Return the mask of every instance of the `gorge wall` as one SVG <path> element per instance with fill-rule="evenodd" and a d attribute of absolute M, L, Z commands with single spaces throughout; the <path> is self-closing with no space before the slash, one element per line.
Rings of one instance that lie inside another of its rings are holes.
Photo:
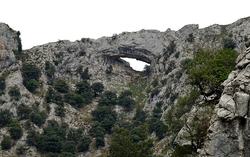
<path fill-rule="evenodd" d="M 38 102 L 37 110 L 41 112 L 46 110 L 47 115 L 45 124 L 38 126 L 32 123 L 32 127 L 36 132 L 43 133 L 43 128 L 48 125 L 48 120 L 55 120 L 61 124 L 66 123 L 72 128 L 84 128 L 82 135 L 88 135 L 93 123 L 91 112 L 96 108 L 100 98 L 96 98 L 90 103 L 79 109 L 70 105 L 69 103 L 65 103 L 65 117 L 60 117 L 55 112 L 58 105 L 54 102 L 50 103 L 46 102 L 46 94 L 52 86 L 49 78 L 46 72 L 46 63 L 50 63 L 54 68 L 54 75 L 55 79 L 62 79 L 66 81 L 71 91 L 76 91 L 76 84 L 82 80 L 82 76 L 79 73 L 79 68 L 81 73 L 87 69 L 91 77 L 87 80 L 91 85 L 98 81 L 104 85 L 104 90 L 114 91 L 118 95 L 125 90 L 130 90 L 134 94 L 133 98 L 136 102 L 131 111 L 127 112 L 123 107 L 117 105 L 113 108 L 122 119 L 131 120 L 139 108 L 151 115 L 159 102 L 162 103 L 160 116 L 160 120 L 164 122 L 164 116 L 170 109 L 175 107 L 178 97 L 184 96 L 191 87 L 187 82 L 187 75 L 184 68 L 185 64 L 193 58 L 194 54 L 199 48 L 210 49 L 218 49 L 222 48 L 226 38 L 235 42 L 235 48 L 239 53 L 236 69 L 229 75 L 228 79 L 223 83 L 224 91 L 219 103 L 215 108 L 208 132 L 208 139 L 206 140 L 204 148 L 199 150 L 199 154 L 195 154 L 195 156 L 249 156 L 250 151 L 248 147 L 249 143 L 248 110 L 249 98 L 249 77 L 250 49 L 245 47 L 245 43 L 249 41 L 250 37 L 250 18 L 244 18 L 228 25 L 221 25 L 215 24 L 205 28 L 200 29 L 196 24 L 187 25 L 177 31 L 168 29 L 164 32 L 153 30 L 143 30 L 136 32 L 126 32 L 110 37 L 103 37 L 96 40 L 85 38 L 72 42 L 65 40 L 61 40 L 34 47 L 30 49 L 21 51 L 20 38 L 20 33 L 13 30 L 5 24 L 0 23 L 0 75 L 6 79 L 5 83 L 5 87 L 0 96 L 0 110 L 9 109 L 13 119 L 18 119 L 23 131 L 23 136 L 18 140 L 14 141 L 15 144 L 8 150 L 1 150 L 1 156 L 17 156 L 16 149 L 23 145 L 28 148 L 25 153 L 28 156 L 42 156 L 35 146 L 27 146 L 27 140 L 28 132 L 25 128 L 25 124 L 27 120 L 19 120 L 19 116 L 17 112 L 17 107 L 23 103 L 30 107 Z M 41 71 L 41 75 L 39 78 L 39 88 L 33 93 L 28 90 L 23 84 L 22 67 L 26 64 L 32 64 L 37 66 Z M 152 149 L 154 155 L 170 156 L 170 151 L 166 150 L 173 142 L 171 138 L 177 134 L 166 135 L 160 140 L 157 139 L 155 133 L 150 133 L 149 137 L 154 140 L 154 146 Z M 105 137 L 105 146 L 101 147 L 95 147 L 93 143 L 88 151 L 76 154 L 79 156 L 94 157 L 92 156 L 104 156 L 108 154 L 111 135 L 107 134 Z M 140 72 L 134 71 L 127 62 L 119 57 L 128 57 L 140 60 L 150 64 L 150 75 L 144 75 Z M 21 90 L 19 100 L 11 98 L 9 92 L 14 86 Z M 0 142 L 5 136 L 10 134 L 7 126 L 0 128 Z M 193 113 L 200 109 L 196 104 L 191 110 L 188 117 L 192 117 Z M 46 109 L 48 103 L 51 109 L 47 113 Z M 179 143 L 185 143 L 180 140 Z"/>

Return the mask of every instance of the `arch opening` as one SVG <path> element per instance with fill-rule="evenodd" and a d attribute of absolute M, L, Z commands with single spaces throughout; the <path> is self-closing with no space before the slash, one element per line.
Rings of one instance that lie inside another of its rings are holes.
<path fill-rule="evenodd" d="M 124 60 L 129 63 L 131 68 L 137 71 L 143 71 L 145 66 L 148 65 L 146 66 L 150 66 L 150 64 L 146 62 L 140 60 L 134 59 L 136 58 L 121 57 L 119 57 L 123 60 Z"/>

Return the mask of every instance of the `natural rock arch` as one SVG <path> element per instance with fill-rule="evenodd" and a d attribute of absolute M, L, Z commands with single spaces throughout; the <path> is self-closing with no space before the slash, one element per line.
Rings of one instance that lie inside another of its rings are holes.
<path fill-rule="evenodd" d="M 114 50 L 106 49 L 107 50 L 103 50 L 99 53 L 102 53 L 102 55 L 114 58 L 117 59 L 115 58 L 125 57 L 130 58 L 134 58 L 141 61 L 145 62 L 149 64 L 154 60 L 155 56 L 152 52 L 146 49 L 141 48 L 137 48 L 133 46 L 121 46 Z"/>

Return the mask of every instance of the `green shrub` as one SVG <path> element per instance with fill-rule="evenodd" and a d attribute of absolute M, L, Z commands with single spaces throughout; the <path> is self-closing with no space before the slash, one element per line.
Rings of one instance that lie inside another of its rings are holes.
<path fill-rule="evenodd" d="M 150 84 L 154 87 L 158 86 L 158 79 L 154 79 L 154 81 Z"/>
<path fill-rule="evenodd" d="M 29 119 L 35 124 L 40 127 L 41 125 L 45 123 L 46 119 L 46 114 L 43 110 L 42 112 L 36 113 L 32 112 L 29 116 Z"/>
<path fill-rule="evenodd" d="M 62 143 L 62 150 L 60 151 L 64 152 L 68 152 L 74 154 L 75 154 L 76 150 L 76 143 L 73 141 L 66 141 Z"/>
<path fill-rule="evenodd" d="M 176 45 L 175 41 L 171 41 L 169 45 L 168 45 L 166 50 L 167 50 L 168 55 L 172 55 L 170 54 L 174 53 L 175 49 L 176 49 Z"/>
<path fill-rule="evenodd" d="M 97 137 L 96 140 L 96 147 L 103 146 L 105 146 L 105 141 L 103 137 Z"/>
<path fill-rule="evenodd" d="M 82 80 L 86 80 L 90 79 L 91 75 L 89 73 L 88 66 L 81 74 L 81 78 Z"/>
<path fill-rule="evenodd" d="M 235 61 L 238 55 L 238 53 L 234 50 L 230 49 L 214 50 L 205 50 L 201 49 L 194 55 L 194 60 L 188 63 L 185 67 L 187 71 L 188 76 L 188 80 L 190 84 L 195 86 L 198 87 L 203 95 L 208 96 L 215 94 L 218 98 L 220 95 L 222 91 L 221 84 L 226 78 L 227 80 L 228 75 L 233 69 L 235 66 Z"/>
<path fill-rule="evenodd" d="M 38 84 L 37 80 L 33 79 L 24 79 L 23 83 L 26 88 L 31 92 L 35 92 L 35 91 L 39 86 L 39 82 Z"/>
<path fill-rule="evenodd" d="M 145 65 L 143 71 L 143 75 L 145 76 L 149 76 L 151 72 L 150 66 L 149 65 Z"/>
<path fill-rule="evenodd" d="M 34 79 L 38 81 L 41 75 L 41 72 L 39 68 L 32 64 L 23 64 L 23 66 L 21 70 L 22 70 L 22 76 L 26 79 L 31 80 L 29 79 Z"/>
<path fill-rule="evenodd" d="M 76 129 L 70 128 L 69 130 L 68 128 L 67 136 L 67 140 L 71 141 L 75 141 L 75 142 L 79 141 L 80 137 L 81 139 L 83 129 L 82 128 Z"/>
<path fill-rule="evenodd" d="M 69 152 L 62 152 L 60 156 L 61 157 L 75 157 L 75 155 Z"/>
<path fill-rule="evenodd" d="M 187 41 L 190 42 L 194 42 L 195 37 L 194 37 L 193 33 L 190 33 L 188 36 Z"/>
<path fill-rule="evenodd" d="M 9 129 L 10 135 L 12 139 L 17 140 L 21 138 L 23 134 L 23 131 L 21 127 L 18 123 L 18 122 L 13 120 L 11 124 L 9 124 Z"/>
<path fill-rule="evenodd" d="M 130 111 L 133 104 L 134 106 L 135 102 L 132 98 L 132 92 L 128 90 L 126 90 L 122 92 L 121 93 L 118 98 L 118 104 L 125 108 L 126 111 Z"/>
<path fill-rule="evenodd" d="M 8 94 L 13 98 L 11 99 L 17 100 L 17 102 L 20 98 L 21 97 L 20 90 L 17 86 L 12 86 L 14 87 L 10 87 Z"/>
<path fill-rule="evenodd" d="M 0 128 L 5 126 L 9 124 L 10 124 L 11 120 L 11 114 L 10 110 L 6 109 L 4 110 L 0 109 Z"/>
<path fill-rule="evenodd" d="M 80 108 L 84 106 L 82 105 L 86 102 L 85 101 L 82 96 L 74 93 L 66 93 L 64 96 L 64 101 L 75 107 Z"/>
<path fill-rule="evenodd" d="M 106 130 L 101 126 L 100 122 L 94 122 L 94 123 L 91 128 L 90 131 L 91 136 L 96 137 L 104 137 L 104 136 L 106 132 Z"/>
<path fill-rule="evenodd" d="M 76 88 L 76 93 L 80 94 L 84 100 L 84 104 L 88 104 L 92 101 L 93 97 L 92 95 L 93 95 L 91 91 L 91 87 L 89 83 L 85 80 L 84 81 L 77 83 L 76 86 L 77 90 Z"/>
<path fill-rule="evenodd" d="M 171 157 L 185 157 L 189 154 L 193 154 L 192 153 L 194 150 L 191 145 L 186 145 L 182 146 L 178 145 L 174 148 L 174 150 L 171 155 Z"/>
<path fill-rule="evenodd" d="M 16 150 L 16 153 L 19 155 L 24 155 L 26 151 L 27 150 L 29 149 L 23 146 L 19 146 Z"/>
<path fill-rule="evenodd" d="M 2 150 L 9 150 L 11 147 L 11 140 L 10 136 L 4 136 L 3 140 L 1 142 L 1 146 Z"/>
<path fill-rule="evenodd" d="M 111 64 L 106 70 L 106 71 L 107 74 L 111 74 L 113 70 L 113 68 Z"/>
<path fill-rule="evenodd" d="M 224 47 L 223 45 L 224 49 L 228 49 L 226 48 L 230 49 L 234 49 L 236 47 L 236 43 L 230 38 L 225 38 L 223 41 Z"/>
<path fill-rule="evenodd" d="M 57 91 L 61 93 L 67 93 L 69 89 L 69 87 L 66 82 L 65 80 L 60 79 L 56 81 L 55 86 L 54 86 Z"/>
<path fill-rule="evenodd" d="M 41 75 L 41 72 L 39 68 L 34 65 L 30 64 L 24 64 L 21 70 L 22 71 L 23 81 L 24 86 L 30 91 L 33 92 L 39 87 L 39 83 L 38 82 Z"/>
<path fill-rule="evenodd" d="M 92 92 L 93 92 L 95 97 L 102 93 L 104 91 L 104 87 L 102 83 L 98 82 L 91 85 Z"/>
<path fill-rule="evenodd" d="M 57 116 L 61 117 L 65 117 L 65 113 L 66 109 L 65 108 L 61 106 L 57 106 L 55 109 L 55 112 Z"/>
<path fill-rule="evenodd" d="M 45 68 L 46 74 L 50 80 L 51 79 L 54 78 L 55 68 L 49 61 L 46 61 L 45 64 Z"/>
<path fill-rule="evenodd" d="M 20 120 L 27 119 L 29 118 L 29 115 L 32 111 L 32 109 L 26 105 L 24 104 L 20 104 L 17 108 L 17 115 L 19 116 Z"/>
<path fill-rule="evenodd" d="M 89 148 L 90 142 L 91 144 L 91 139 L 88 137 L 85 137 L 81 138 L 79 143 L 77 147 L 78 152 L 83 152 L 88 150 Z"/>
<path fill-rule="evenodd" d="M 5 86 L 6 88 L 5 82 L 5 78 L 1 76 L 0 77 L 0 94 L 1 96 L 4 92 Z"/>

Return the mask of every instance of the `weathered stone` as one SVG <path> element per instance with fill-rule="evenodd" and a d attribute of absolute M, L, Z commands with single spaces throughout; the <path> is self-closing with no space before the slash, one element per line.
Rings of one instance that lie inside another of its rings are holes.
<path fill-rule="evenodd" d="M 14 54 L 15 53 L 13 52 L 18 50 L 18 46 L 17 37 L 18 37 L 17 32 L 13 30 L 7 25 L 3 23 L 0 23 L 0 69 L 5 68 L 9 66 L 14 63 L 16 59 Z"/>
<path fill-rule="evenodd" d="M 244 93 L 240 92 L 236 92 L 234 96 L 234 98 L 236 105 L 236 114 L 241 117 L 247 116 L 246 115 L 248 111 L 249 101 L 250 96 L 249 95 L 249 94 Z"/>
<path fill-rule="evenodd" d="M 221 96 L 219 103 L 219 107 L 222 108 L 226 109 L 227 110 L 232 113 L 235 113 L 235 103 L 232 96 L 230 95 L 225 94 Z"/>

